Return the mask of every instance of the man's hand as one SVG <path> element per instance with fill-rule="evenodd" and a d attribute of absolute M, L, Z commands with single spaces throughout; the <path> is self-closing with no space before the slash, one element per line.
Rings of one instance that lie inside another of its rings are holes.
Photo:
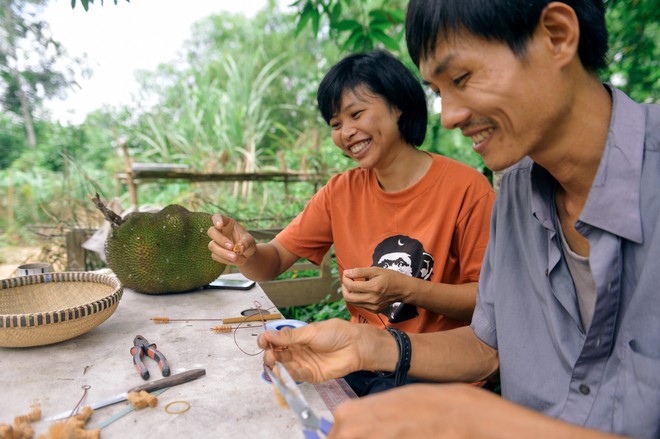
<path fill-rule="evenodd" d="M 563 437 L 599 438 L 612 436 L 559 421 L 510 402 L 488 391 L 466 384 L 412 384 L 396 389 L 348 401 L 338 406 L 334 413 L 334 426 L 329 437 L 334 439 L 395 438 L 494 438 L 517 437 L 552 438 Z"/>
<path fill-rule="evenodd" d="M 220 263 L 239 266 L 243 265 L 256 251 L 256 240 L 234 219 L 218 214 L 212 215 L 213 226 L 208 229 L 207 233 L 211 241 L 208 246 L 214 260 Z"/>
<path fill-rule="evenodd" d="M 385 367 L 394 367 L 398 356 L 396 344 L 393 338 L 386 332 L 370 326 L 354 324 L 340 319 L 332 319 L 327 321 L 314 323 L 296 329 L 286 328 L 279 331 L 269 331 L 259 336 L 258 345 L 265 350 L 264 363 L 272 367 L 276 361 L 281 362 L 295 380 L 316 383 L 342 377 L 351 372 L 365 368 L 365 359 L 375 359 Z"/>
<path fill-rule="evenodd" d="M 406 302 L 406 296 L 405 292 L 409 289 L 407 285 L 416 279 L 399 272 L 379 267 L 370 267 L 366 268 L 358 268 L 348 269 L 344 271 L 342 279 L 342 293 L 346 302 L 358 307 L 363 308 L 375 313 L 381 312 L 394 302 Z"/>

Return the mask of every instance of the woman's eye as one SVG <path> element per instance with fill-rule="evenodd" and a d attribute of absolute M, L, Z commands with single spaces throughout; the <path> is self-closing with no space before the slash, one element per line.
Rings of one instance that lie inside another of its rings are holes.
<path fill-rule="evenodd" d="M 351 114 L 352 118 L 354 119 L 358 117 L 359 117 L 362 112 L 362 110 L 358 111 L 357 111 Z"/>

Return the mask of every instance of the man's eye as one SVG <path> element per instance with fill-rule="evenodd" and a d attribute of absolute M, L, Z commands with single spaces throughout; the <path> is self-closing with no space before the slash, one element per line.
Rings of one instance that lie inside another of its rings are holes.
<path fill-rule="evenodd" d="M 462 85 L 469 76 L 468 72 L 452 80 L 454 84 L 454 85 L 458 86 Z"/>

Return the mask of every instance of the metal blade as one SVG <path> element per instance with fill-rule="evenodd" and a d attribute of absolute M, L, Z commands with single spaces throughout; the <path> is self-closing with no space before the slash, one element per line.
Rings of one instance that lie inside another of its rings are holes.
<path fill-rule="evenodd" d="M 193 369 L 180 373 L 135 387 L 126 392 L 119 394 L 114 397 L 88 404 L 86 403 L 81 406 L 89 406 L 93 409 L 97 409 L 120 402 L 127 400 L 127 394 L 132 391 L 137 392 L 144 390 L 148 392 L 174 386 L 197 379 L 206 374 L 205 369 Z M 66 418 L 71 415 L 71 410 L 42 419 L 47 422 Z"/>
<path fill-rule="evenodd" d="M 103 400 L 88 404 L 86 403 L 82 406 L 89 406 L 94 410 L 121 402 L 127 400 L 127 392 L 124 392 L 113 397 Z M 42 419 L 42 421 L 49 422 L 67 418 L 73 415 L 77 414 L 82 407 L 80 407 L 72 414 L 71 410 L 64 412 L 51 416 Z"/>

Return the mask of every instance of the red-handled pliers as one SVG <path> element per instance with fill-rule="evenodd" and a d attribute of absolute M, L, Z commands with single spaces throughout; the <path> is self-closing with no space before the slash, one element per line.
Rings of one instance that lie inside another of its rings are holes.
<path fill-rule="evenodd" d="M 143 379 L 147 380 L 150 375 L 148 370 L 142 360 L 144 354 L 158 362 L 162 375 L 166 377 L 170 375 L 170 368 L 166 358 L 163 354 L 156 350 L 157 346 L 155 343 L 149 343 L 142 335 L 137 335 L 134 339 L 134 346 L 130 348 L 130 352 L 133 357 L 133 363 Z"/>

